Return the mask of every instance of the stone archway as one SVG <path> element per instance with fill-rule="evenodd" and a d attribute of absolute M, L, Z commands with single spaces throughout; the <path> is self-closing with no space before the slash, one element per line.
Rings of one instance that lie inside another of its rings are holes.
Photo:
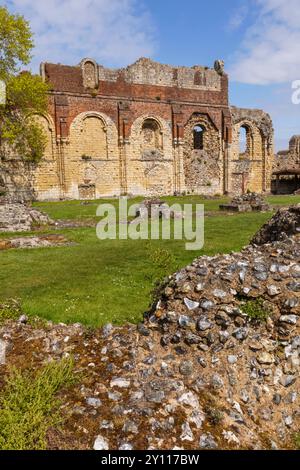
<path fill-rule="evenodd" d="M 69 142 L 66 148 L 65 163 L 66 185 L 67 196 L 70 197 L 84 199 L 93 199 L 99 197 L 117 195 L 120 193 L 120 175 L 118 145 L 118 135 L 116 126 L 112 119 L 102 113 L 92 111 L 79 114 L 73 121 L 70 127 Z"/>

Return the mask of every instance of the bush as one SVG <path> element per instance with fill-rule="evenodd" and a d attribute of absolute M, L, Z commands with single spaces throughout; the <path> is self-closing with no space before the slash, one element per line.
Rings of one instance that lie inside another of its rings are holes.
<path fill-rule="evenodd" d="M 34 374 L 28 371 L 22 372 L 15 368 L 11 370 L 5 386 L 0 395 L 0 450 L 42 450 L 47 448 L 46 433 L 50 427 L 59 425 L 62 421 L 58 408 L 61 402 L 56 398 L 57 392 L 64 386 L 74 383 L 73 374 L 73 360 L 69 358 L 58 362 L 52 362 L 43 367 Z"/>

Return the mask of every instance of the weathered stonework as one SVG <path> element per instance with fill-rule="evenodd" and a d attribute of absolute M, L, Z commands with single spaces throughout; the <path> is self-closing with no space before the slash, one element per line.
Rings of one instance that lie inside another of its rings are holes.
<path fill-rule="evenodd" d="M 217 129 L 208 117 L 203 114 L 194 114 L 186 125 L 184 132 L 185 136 L 184 143 L 184 163 L 185 183 L 187 191 L 198 194 L 214 194 L 222 192 L 220 189 L 222 186 L 222 156 L 220 152 L 221 141 L 221 137 Z M 194 139 L 193 132 L 196 125 L 200 125 L 205 130 L 203 134 L 203 149 L 194 149 Z"/>
<path fill-rule="evenodd" d="M 211 195 L 230 192 L 237 194 L 250 190 L 261 192 L 270 190 L 272 159 L 272 124 L 269 116 L 261 111 L 230 108 L 228 101 L 228 80 L 222 61 L 216 61 L 214 68 L 200 67 L 172 67 L 143 58 L 126 68 L 115 70 L 104 68 L 91 59 L 84 59 L 78 67 L 42 63 L 41 70 L 42 77 L 51 83 L 48 116 L 37 116 L 49 137 L 44 157 L 29 179 L 35 197 L 39 200 L 74 198 L 86 199 L 117 196 L 123 194 L 154 196 L 186 192 Z M 240 157 L 238 146 L 239 127 L 245 125 L 249 127 L 251 155 Z M 198 136 L 199 142 L 195 146 L 195 129 L 199 126 L 203 131 L 203 136 Z"/>
<path fill-rule="evenodd" d="M 35 227 L 40 226 L 54 225 L 54 223 L 48 216 L 48 215 L 41 212 L 24 204 L 18 203 L 7 203 L 1 204 L 0 202 L 0 232 L 21 232 L 30 231 L 34 229 Z"/>
<path fill-rule="evenodd" d="M 273 148 L 273 129 L 271 119 L 269 115 L 260 110 L 251 110 L 232 107 L 233 131 L 231 152 L 230 153 L 229 173 L 231 174 L 230 181 L 230 192 L 234 194 L 238 194 L 248 191 L 261 193 L 270 191 L 274 149 Z M 242 126 L 246 131 L 246 152 L 241 155 L 239 146 L 240 132 Z"/>

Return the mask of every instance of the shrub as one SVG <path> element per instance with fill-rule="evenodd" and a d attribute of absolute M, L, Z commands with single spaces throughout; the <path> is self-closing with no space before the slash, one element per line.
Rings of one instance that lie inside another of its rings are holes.
<path fill-rule="evenodd" d="M 64 386 L 74 383 L 73 372 L 73 360 L 69 358 L 58 362 L 51 362 L 40 369 L 34 374 L 29 371 L 22 372 L 15 368 L 11 370 L 5 386 L 0 395 L 0 450 L 41 450 L 46 449 L 47 445 L 46 435 L 47 431 L 50 427 L 59 425 L 62 421 L 58 408 L 60 403 L 56 396 L 57 392 Z"/>

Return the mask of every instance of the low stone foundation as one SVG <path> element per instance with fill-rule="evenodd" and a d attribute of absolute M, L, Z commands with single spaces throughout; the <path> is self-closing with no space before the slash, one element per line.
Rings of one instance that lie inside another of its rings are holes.
<path fill-rule="evenodd" d="M 219 206 L 220 210 L 234 212 L 250 212 L 254 211 L 259 212 L 265 212 L 270 210 L 270 206 L 269 206 L 261 195 L 254 193 L 248 193 L 250 194 L 245 194 L 241 196 L 238 196 L 232 199 L 231 203 L 227 204 L 223 204 Z"/>

